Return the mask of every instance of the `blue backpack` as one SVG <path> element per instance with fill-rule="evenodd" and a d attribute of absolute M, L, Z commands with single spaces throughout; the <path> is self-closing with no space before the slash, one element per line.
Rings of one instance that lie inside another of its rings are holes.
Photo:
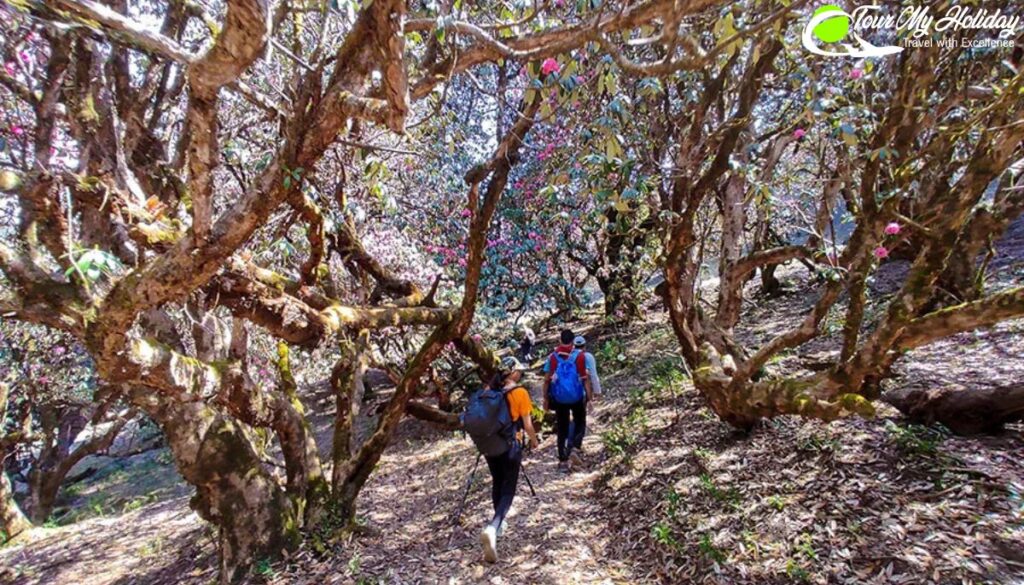
<path fill-rule="evenodd" d="M 553 401 L 559 404 L 568 405 L 576 404 L 585 399 L 585 387 L 579 376 L 576 362 L 582 354 L 578 350 L 574 350 L 568 357 L 564 358 L 558 354 L 554 354 L 557 364 L 550 390 L 550 396 Z"/>

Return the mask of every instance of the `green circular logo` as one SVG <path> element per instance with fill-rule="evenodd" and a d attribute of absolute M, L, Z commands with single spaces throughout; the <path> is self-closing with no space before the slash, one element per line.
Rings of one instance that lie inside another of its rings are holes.
<path fill-rule="evenodd" d="M 818 39 L 825 43 L 833 43 L 842 40 L 848 34 L 850 26 L 850 21 L 849 17 L 845 15 L 840 7 L 831 4 L 822 6 L 815 11 L 814 16 L 824 13 L 831 12 L 837 12 L 836 16 L 827 19 L 817 25 L 812 32 Z"/>

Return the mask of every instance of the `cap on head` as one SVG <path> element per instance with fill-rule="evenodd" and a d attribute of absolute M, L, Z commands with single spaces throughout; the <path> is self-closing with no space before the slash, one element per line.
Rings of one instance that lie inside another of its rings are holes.
<path fill-rule="evenodd" d="M 581 347 L 585 346 L 586 342 L 586 339 L 582 336 L 576 336 L 574 340 L 573 341 L 573 345 L 576 347 Z"/>
<path fill-rule="evenodd" d="M 501 360 L 499 371 L 504 375 L 508 375 L 515 371 L 521 371 L 525 369 L 521 362 L 514 357 L 508 356 Z"/>

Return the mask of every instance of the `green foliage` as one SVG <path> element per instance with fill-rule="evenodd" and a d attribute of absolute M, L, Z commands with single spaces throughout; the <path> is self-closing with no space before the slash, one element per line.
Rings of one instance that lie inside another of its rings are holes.
<path fill-rule="evenodd" d="M 258 560 L 253 567 L 254 574 L 267 578 L 273 578 L 276 576 L 276 572 L 273 567 L 271 561 L 266 558 Z"/>
<path fill-rule="evenodd" d="M 702 473 L 699 477 L 700 486 L 703 493 L 711 497 L 718 502 L 727 504 L 731 506 L 737 506 L 741 499 L 740 493 L 735 487 L 725 488 L 720 487 L 709 473 Z"/>
<path fill-rule="evenodd" d="M 614 370 L 620 369 L 628 365 L 629 361 L 626 351 L 626 343 L 622 340 L 617 338 L 613 338 L 605 341 L 599 349 L 597 354 L 598 362 L 604 367 Z"/>
<path fill-rule="evenodd" d="M 786 502 L 784 498 L 778 495 L 772 495 L 767 499 L 768 504 L 777 511 L 781 511 L 786 507 Z"/>
<path fill-rule="evenodd" d="M 664 522 L 658 522 L 652 527 L 651 534 L 655 541 L 661 545 L 674 550 L 679 549 L 679 543 L 674 536 L 671 526 Z"/>
<path fill-rule="evenodd" d="M 710 534 L 704 533 L 700 535 L 698 543 L 698 549 L 703 557 L 716 563 L 722 563 L 726 561 L 727 557 L 724 551 L 715 545 Z"/>
<path fill-rule="evenodd" d="M 138 552 L 139 556 L 143 558 L 154 556 L 158 556 L 162 554 L 164 548 L 165 540 L 163 536 L 157 536 L 141 546 Z"/>
<path fill-rule="evenodd" d="M 666 511 L 668 515 L 671 519 L 675 519 L 678 513 L 683 496 L 672 487 L 669 487 L 666 493 L 667 510 Z"/>
<path fill-rule="evenodd" d="M 806 569 L 803 568 L 798 562 L 793 559 L 788 559 L 785 568 L 785 575 L 792 579 L 801 582 L 807 582 L 810 576 Z"/>
<path fill-rule="evenodd" d="M 80 277 L 92 282 L 98 281 L 102 276 L 113 274 L 121 270 L 123 266 L 116 256 L 107 251 L 96 248 L 90 249 L 78 249 L 74 255 L 73 264 L 65 272 L 65 276 L 69 277 L 76 273 Z"/>
<path fill-rule="evenodd" d="M 813 538 L 811 534 L 805 532 L 800 534 L 793 546 L 793 550 L 797 557 L 792 557 L 786 560 L 785 572 L 788 577 L 796 581 L 802 582 L 806 582 L 810 580 L 810 573 L 808 569 L 809 564 L 818 559 L 818 555 L 813 543 Z"/>
<path fill-rule="evenodd" d="M 817 560 L 817 553 L 813 545 L 813 538 L 811 534 L 807 533 L 801 533 L 798 537 L 796 544 L 794 545 L 794 549 L 805 557 L 810 560 Z"/>
<path fill-rule="evenodd" d="M 829 454 L 834 453 L 839 450 L 840 446 L 839 440 L 831 435 L 812 432 L 798 438 L 796 443 L 798 450 L 808 452 L 819 454 Z"/>
<path fill-rule="evenodd" d="M 607 431 L 601 434 L 602 443 L 612 456 L 619 456 L 628 459 L 631 454 L 632 448 L 636 445 L 648 422 L 646 410 L 640 406 L 631 410 L 627 417 L 617 422 Z"/>
<path fill-rule="evenodd" d="M 934 456 L 938 454 L 939 448 L 944 440 L 950 436 L 950 431 L 942 425 L 925 426 L 916 424 L 899 424 L 892 421 L 886 421 L 885 427 L 891 439 L 901 451 L 907 454 L 919 456 Z"/>

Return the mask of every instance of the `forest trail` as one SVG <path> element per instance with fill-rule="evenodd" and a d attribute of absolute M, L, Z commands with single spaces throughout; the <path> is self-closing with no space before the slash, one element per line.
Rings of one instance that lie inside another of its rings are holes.
<path fill-rule="evenodd" d="M 634 582 L 628 564 L 609 557 L 606 550 L 610 536 L 592 491 L 604 447 L 599 434 L 620 410 L 614 398 L 596 402 L 588 418 L 588 432 L 584 442 L 584 463 L 568 474 L 558 470 L 554 433 L 546 432 L 538 449 L 526 453 L 523 466 L 537 492 L 534 498 L 522 474 L 504 535 L 498 542 L 499 561 L 492 565 L 484 563 L 477 535 L 491 516 L 490 479 L 484 460 L 476 471 L 459 525 L 452 525 L 477 453 L 470 440 L 457 433 L 442 437 L 415 421 L 408 421 L 403 433 L 387 452 L 361 498 L 360 518 L 367 522 L 372 534 L 355 537 L 341 549 L 350 557 L 302 561 L 301 573 L 281 575 L 291 583 L 349 582 L 353 579 L 383 580 L 389 584 L 430 582 L 511 584 L 518 583 L 559 584 L 606 584 Z M 534 402 L 541 400 L 539 380 L 528 381 Z M 608 385 L 606 396 L 614 393 L 614 385 Z M 348 577 L 338 576 L 341 567 Z"/>
<path fill-rule="evenodd" d="M 258 561 L 246 584 L 337 584 L 484 583 L 595 584 L 712 582 L 722 584 L 861 583 L 1016 583 L 1024 569 L 1017 544 L 1024 530 L 1022 435 L 1019 425 L 998 437 L 955 438 L 901 424 L 891 409 L 873 420 L 845 419 L 829 424 L 780 418 L 741 438 L 715 418 L 679 370 L 670 330 L 651 320 L 628 329 L 584 334 L 595 340 L 605 394 L 589 414 L 585 464 L 568 475 L 557 470 L 554 439 L 548 427 L 540 447 L 526 456 L 525 467 L 537 491 L 534 498 L 522 479 L 495 565 L 484 563 L 477 535 L 490 516 L 489 474 L 481 461 L 458 528 L 452 522 L 477 453 L 469 439 L 410 418 L 404 420 L 360 498 L 357 519 L 369 530 L 348 535 L 321 555 L 308 543 L 283 562 Z M 0 583 L 102 585 L 207 585 L 217 577 L 212 532 L 188 507 L 188 490 L 171 466 L 154 457 L 158 465 L 132 462 L 100 483 L 77 486 L 79 508 L 104 503 L 103 515 L 56 528 L 41 527 L 0 550 Z M 975 340 L 985 349 L 983 362 L 961 363 L 948 357 L 965 341 L 954 339 L 940 347 L 960 374 L 975 370 L 995 380 L 1005 352 L 1024 351 L 1019 325 L 1007 324 Z M 769 309 L 783 316 L 807 302 L 807 294 L 793 293 Z M 111 498 L 131 485 L 146 503 Z M 931 383 L 915 368 L 905 383 Z M 535 400 L 540 398 L 540 382 L 533 376 L 528 382 Z M 309 402 L 330 417 L 311 393 Z"/>
<path fill-rule="evenodd" d="M 538 448 L 525 454 L 524 467 L 537 492 L 535 498 L 522 475 L 504 535 L 499 541 L 499 561 L 492 565 L 484 562 L 477 535 L 491 515 L 490 478 L 484 460 L 476 471 L 459 524 L 452 524 L 477 453 L 470 440 L 459 433 L 440 435 L 435 428 L 407 418 L 361 496 L 358 518 L 370 528 L 365 534 L 351 535 L 335 552 L 320 556 L 306 548 L 284 563 L 265 570 L 252 582 L 289 583 L 463 583 L 612 584 L 636 582 L 627 563 L 608 557 L 609 533 L 592 490 L 604 449 L 600 435 L 621 410 L 614 379 L 605 384 L 605 397 L 594 405 L 589 417 L 583 464 L 567 474 L 558 469 L 554 433 L 547 429 Z M 0 549 L 0 563 L 17 571 L 8 582 L 19 584 L 72 583 L 83 585 L 208 583 L 215 576 L 213 543 L 201 521 L 188 507 L 187 496 L 147 505 L 125 514 L 86 519 L 60 528 L 35 528 L 28 544 Z M 535 403 L 540 401 L 540 381 L 534 377 L 528 382 Z"/>

